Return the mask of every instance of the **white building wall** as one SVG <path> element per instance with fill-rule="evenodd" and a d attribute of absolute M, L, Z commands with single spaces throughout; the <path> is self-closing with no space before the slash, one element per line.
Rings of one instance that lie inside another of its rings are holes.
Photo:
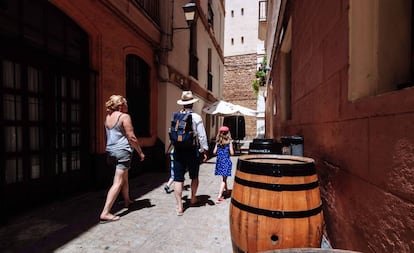
<path fill-rule="evenodd" d="M 225 22 L 224 51 L 224 56 L 230 56 L 257 53 L 258 49 L 258 45 L 263 45 L 263 41 L 258 40 L 259 0 L 226 0 L 225 4 L 226 14 Z M 264 46 L 259 46 L 261 49 Z"/>
<path fill-rule="evenodd" d="M 167 150 L 169 141 L 168 134 L 168 128 L 172 112 L 176 111 L 183 108 L 176 103 L 180 98 L 182 90 L 187 89 L 191 89 L 195 97 L 199 98 L 199 102 L 194 104 L 193 110 L 202 116 L 207 131 L 213 128 L 206 119 L 206 115 L 202 113 L 202 108 L 212 101 L 208 101 L 210 92 L 207 90 L 208 82 L 208 50 L 211 49 L 211 72 L 213 76 L 213 87 L 212 94 L 214 98 L 219 98 L 221 94 L 223 83 L 223 79 L 224 65 L 222 52 L 224 51 L 224 10 L 222 0 L 215 0 L 211 1 L 212 8 L 214 15 L 214 28 L 210 27 L 207 23 L 208 15 L 208 0 L 197 1 L 198 12 L 199 14 L 196 25 L 196 33 L 198 65 L 198 74 L 196 79 L 189 75 L 189 61 L 190 33 L 190 29 L 176 29 L 187 27 L 182 7 L 190 1 L 186 0 L 175 0 L 173 1 L 163 1 L 161 24 L 163 30 L 162 47 L 159 52 L 158 65 L 159 70 L 158 77 L 159 81 L 158 94 L 159 103 L 158 118 L 159 125 L 158 130 L 160 139 L 165 143 L 165 147 Z"/>

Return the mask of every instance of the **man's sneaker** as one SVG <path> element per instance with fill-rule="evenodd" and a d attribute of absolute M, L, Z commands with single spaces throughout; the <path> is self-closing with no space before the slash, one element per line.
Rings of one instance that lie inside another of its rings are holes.
<path fill-rule="evenodd" d="M 168 195 L 170 193 L 170 189 L 168 185 L 166 185 L 165 184 L 164 189 Z"/>

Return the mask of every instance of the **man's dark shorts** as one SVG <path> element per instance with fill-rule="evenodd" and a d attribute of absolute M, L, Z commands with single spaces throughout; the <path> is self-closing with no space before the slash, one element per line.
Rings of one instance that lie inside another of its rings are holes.
<path fill-rule="evenodd" d="M 187 170 L 188 170 L 190 179 L 193 179 L 198 178 L 199 172 L 200 163 L 199 160 L 199 153 L 197 148 L 192 148 L 190 149 L 175 149 L 174 152 L 173 170 L 174 172 L 174 181 L 179 182 L 184 182 L 184 176 Z"/>

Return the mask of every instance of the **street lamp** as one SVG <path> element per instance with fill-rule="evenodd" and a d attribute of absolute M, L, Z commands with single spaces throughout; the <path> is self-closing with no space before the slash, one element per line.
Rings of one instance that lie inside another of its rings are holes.
<path fill-rule="evenodd" d="M 196 21 L 197 15 L 197 7 L 195 3 L 193 2 L 189 2 L 184 6 L 182 7 L 184 11 L 186 21 L 189 27 Z"/>
<path fill-rule="evenodd" d="M 173 30 L 182 29 L 187 29 L 191 28 L 192 24 L 196 22 L 197 16 L 197 8 L 196 3 L 192 2 L 190 2 L 188 3 L 182 7 L 184 12 L 186 21 L 188 26 L 186 27 L 181 27 L 173 28 Z"/>

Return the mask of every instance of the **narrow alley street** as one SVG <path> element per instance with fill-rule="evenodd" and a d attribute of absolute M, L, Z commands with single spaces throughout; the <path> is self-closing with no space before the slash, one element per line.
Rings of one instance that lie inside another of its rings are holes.
<path fill-rule="evenodd" d="M 208 162 L 203 164 L 200 169 L 200 184 L 197 196 L 201 202 L 200 206 L 192 207 L 188 205 L 190 196 L 188 174 L 185 183 L 186 189 L 182 195 L 187 207 L 183 216 L 176 216 L 174 194 L 166 194 L 163 188 L 165 181 L 170 177 L 168 173 L 153 173 L 145 174 L 131 180 L 130 184 L 131 196 L 136 200 L 129 209 L 123 208 L 123 202 L 116 203 L 114 207 L 121 217 L 120 221 L 103 224 L 99 224 L 99 214 L 103 205 L 106 194 L 106 190 L 91 192 L 60 202 L 56 202 L 10 219 L 8 225 L 0 227 L 0 252 L 68 252 L 72 253 L 87 252 L 175 252 L 186 253 L 203 252 L 222 253 L 232 252 L 228 217 L 228 210 L 230 199 L 220 204 L 215 203 L 219 187 L 220 178 L 214 175 L 215 158 L 211 158 Z M 233 161 L 233 176 L 238 157 L 234 156 Z M 232 188 L 233 177 L 229 181 L 229 187 Z"/>

